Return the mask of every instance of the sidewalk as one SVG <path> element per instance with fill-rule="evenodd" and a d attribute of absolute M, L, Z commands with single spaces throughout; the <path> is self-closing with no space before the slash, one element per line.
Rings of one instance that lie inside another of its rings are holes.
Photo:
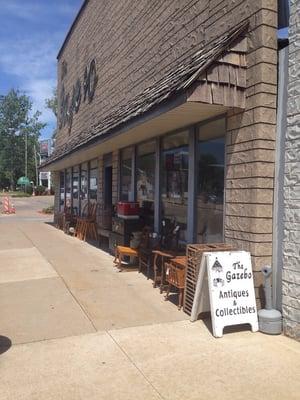
<path fill-rule="evenodd" d="M 20 220 L 15 218 L 0 225 L 0 335 L 9 338 L 13 344 L 10 348 L 4 346 L 5 340 L 0 338 L 0 400 L 21 400 L 134 399 L 263 399 L 300 399 L 300 344 L 283 336 L 273 337 L 246 331 L 226 334 L 221 340 L 213 338 L 209 329 L 201 320 L 193 324 L 170 302 L 165 302 L 162 296 L 143 275 L 136 272 L 118 272 L 112 265 L 112 257 L 89 245 L 66 235 L 46 223 Z"/>

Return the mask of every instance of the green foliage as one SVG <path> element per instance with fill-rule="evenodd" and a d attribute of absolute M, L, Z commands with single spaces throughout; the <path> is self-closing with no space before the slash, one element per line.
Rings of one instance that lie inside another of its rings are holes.
<path fill-rule="evenodd" d="M 37 195 L 41 195 L 45 194 L 45 193 L 47 189 L 46 187 L 40 185 L 36 187 L 35 190 L 35 194 Z"/>
<path fill-rule="evenodd" d="M 31 197 L 31 194 L 30 193 L 20 192 L 15 192 L 11 193 L 7 193 L 13 198 L 18 198 Z"/>
<path fill-rule="evenodd" d="M 46 208 L 45 207 L 42 211 L 42 213 L 47 214 L 54 214 L 54 206 L 52 206 L 54 205 L 50 206 Z"/>
<path fill-rule="evenodd" d="M 38 139 L 41 131 L 45 125 L 39 121 L 41 113 L 39 112 L 32 113 L 32 104 L 28 96 L 12 89 L 6 96 L 0 96 L 0 188 L 4 188 L 8 187 L 13 190 L 19 177 L 25 175 L 25 148 L 27 142 L 27 176 L 31 182 L 35 180 L 35 170 L 34 147 L 38 145 Z"/>

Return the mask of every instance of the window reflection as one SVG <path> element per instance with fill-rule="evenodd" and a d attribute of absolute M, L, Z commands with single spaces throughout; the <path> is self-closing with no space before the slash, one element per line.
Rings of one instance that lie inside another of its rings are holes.
<path fill-rule="evenodd" d="M 90 202 L 97 202 L 97 196 L 98 176 L 98 164 L 97 160 L 92 160 L 94 161 L 91 161 L 89 165 L 90 165 L 89 184 L 89 198 Z"/>
<path fill-rule="evenodd" d="M 79 166 L 75 166 L 74 168 L 73 166 L 72 181 L 72 187 L 73 205 L 73 209 L 75 214 L 78 215 L 79 211 Z"/>
<path fill-rule="evenodd" d="M 133 153 L 132 148 L 126 148 L 128 149 L 123 149 L 121 152 L 121 167 L 120 174 L 121 188 L 120 199 L 123 201 L 133 201 L 134 199 L 133 187 L 132 180 L 132 157 Z"/>
<path fill-rule="evenodd" d="M 140 204 L 141 209 L 141 213 L 145 224 L 152 226 L 154 225 L 154 199 L 155 177 L 155 150 L 156 148 L 154 140 L 150 142 L 144 143 L 137 147 L 137 161 L 136 165 L 137 171 L 136 170 L 137 182 L 137 200 Z"/>
<path fill-rule="evenodd" d="M 81 175 L 80 190 L 81 210 L 81 216 L 86 210 L 86 209 L 88 201 L 88 165 L 87 163 L 83 163 L 81 166 Z"/>
<path fill-rule="evenodd" d="M 219 242 L 223 242 L 223 214 L 224 192 L 224 175 L 225 153 L 225 120 L 222 119 L 212 122 L 200 128 L 198 140 L 198 165 L 197 210 L 197 243 Z"/>
<path fill-rule="evenodd" d="M 186 242 L 187 224 L 188 183 L 188 131 L 166 136 L 163 141 L 162 162 L 162 219 L 175 220 L 180 224 L 180 240 Z"/>
<path fill-rule="evenodd" d="M 64 171 L 61 171 L 60 174 L 60 200 L 59 205 L 60 211 L 63 211 L 64 207 L 65 199 L 65 175 Z"/>
<path fill-rule="evenodd" d="M 68 168 L 66 171 L 65 179 L 66 181 L 66 207 L 68 207 L 68 208 L 72 206 L 71 201 L 71 168 Z"/>

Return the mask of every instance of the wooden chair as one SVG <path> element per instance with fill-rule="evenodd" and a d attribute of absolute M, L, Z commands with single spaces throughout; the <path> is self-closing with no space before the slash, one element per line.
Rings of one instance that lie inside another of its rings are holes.
<path fill-rule="evenodd" d="M 90 237 L 96 241 L 98 236 L 97 231 L 97 222 L 96 224 L 97 215 L 98 203 L 89 203 L 91 204 L 86 204 L 83 211 L 83 216 L 77 218 L 75 230 L 75 236 L 82 240 L 86 241 L 87 238 Z"/>
<path fill-rule="evenodd" d="M 172 286 L 178 289 L 179 291 L 178 309 L 180 310 L 183 305 L 183 298 L 185 286 L 185 277 L 187 261 L 187 256 L 180 256 L 172 259 L 168 262 L 165 263 L 165 272 L 166 280 L 168 284 L 165 300 L 168 300 L 170 292 Z"/>
<path fill-rule="evenodd" d="M 155 288 L 159 285 L 161 294 L 162 293 L 167 283 L 165 279 L 165 262 L 177 256 L 179 252 L 178 246 L 180 226 L 175 221 L 169 221 L 163 220 L 162 222 L 160 242 L 160 249 L 152 251 L 154 255 L 153 264 L 154 276 L 153 287 Z"/>
<path fill-rule="evenodd" d="M 117 246 L 116 245 L 114 262 L 121 271 L 122 267 L 122 262 L 124 261 L 124 257 L 137 258 L 139 259 L 139 271 L 140 269 L 140 250 L 146 248 L 148 243 L 149 237 L 149 227 L 144 227 L 142 231 L 141 242 L 138 248 L 135 249 L 127 246 Z"/>
<path fill-rule="evenodd" d="M 144 268 L 146 269 L 146 274 L 148 280 L 150 277 L 150 271 L 152 263 L 153 255 L 153 250 L 157 248 L 158 244 L 153 232 L 152 231 L 150 227 L 145 227 L 143 230 L 141 244 L 139 248 L 139 272 L 141 273 Z"/>

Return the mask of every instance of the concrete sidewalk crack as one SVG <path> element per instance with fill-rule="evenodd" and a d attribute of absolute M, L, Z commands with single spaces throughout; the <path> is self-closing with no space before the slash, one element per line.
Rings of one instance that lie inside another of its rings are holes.
<path fill-rule="evenodd" d="M 106 331 L 106 333 L 110 336 L 113 341 L 118 347 L 130 362 L 143 377 L 146 381 L 153 389 L 159 397 L 160 398 L 163 400 L 167 400 L 159 391 L 144 373 L 137 365 L 129 355 L 116 340 L 109 331 Z"/>

